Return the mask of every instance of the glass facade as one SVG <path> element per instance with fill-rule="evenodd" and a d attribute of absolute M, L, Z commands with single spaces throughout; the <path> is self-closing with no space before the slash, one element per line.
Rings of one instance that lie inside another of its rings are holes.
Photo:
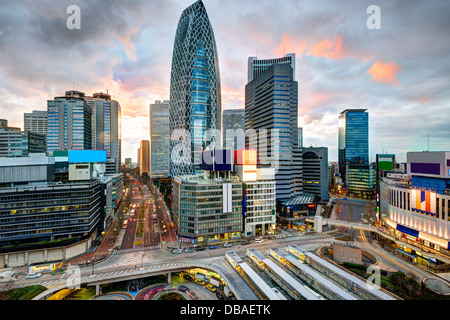
<path fill-rule="evenodd" d="M 150 162 L 150 178 L 161 178 L 170 176 L 169 163 L 170 159 L 169 148 L 170 148 L 169 137 L 169 109 L 170 105 L 169 101 L 156 101 L 155 104 L 150 104 Z"/>
<path fill-rule="evenodd" d="M 112 100 L 110 95 L 102 93 L 94 93 L 92 97 L 86 97 L 86 102 L 90 107 L 92 111 L 92 119 L 91 123 L 92 131 L 92 150 L 106 150 L 109 162 L 114 162 L 114 167 L 111 173 L 118 173 L 121 165 L 121 107 L 118 101 Z"/>
<path fill-rule="evenodd" d="M 289 64 L 275 64 L 246 85 L 245 124 L 245 130 L 255 130 L 256 135 L 249 135 L 246 139 L 246 147 L 251 149 L 258 145 L 258 167 L 273 167 L 277 171 L 275 176 L 277 200 L 286 201 L 302 191 L 301 170 L 301 152 L 298 147 L 298 82 L 293 80 L 293 70 Z"/>
<path fill-rule="evenodd" d="M 58 186 L 50 186 L 40 185 L 36 187 L 21 187 L 20 193 L 15 187 L 0 189 L 0 246 L 6 246 L 17 243 L 30 243 L 66 239 L 72 237 L 85 236 L 93 232 L 100 222 L 102 212 L 101 187 L 99 182 L 80 184 L 69 184 Z"/>
<path fill-rule="evenodd" d="M 197 1 L 183 12 L 179 21 L 175 39 L 173 54 L 170 93 L 170 163 L 171 177 L 199 173 L 200 153 L 203 149 L 220 147 L 220 136 L 216 138 L 216 131 L 212 131 L 211 138 L 204 139 L 206 131 L 210 129 L 221 131 L 221 96 L 218 55 L 213 30 L 206 11 L 202 1 Z M 178 147 L 180 143 L 179 136 L 180 132 L 189 134 L 183 137 L 183 147 L 181 151 Z"/>
<path fill-rule="evenodd" d="M 345 182 L 346 176 L 346 165 L 369 165 L 369 121 L 367 110 L 361 109 L 349 109 L 344 111 L 343 111 L 339 117 L 339 139 L 338 143 L 339 147 L 339 170 Z"/>
<path fill-rule="evenodd" d="M 27 157 L 31 153 L 46 153 L 45 136 L 41 134 L 25 131 L 11 131 L 3 129 L 0 129 L 0 157 Z"/>
<path fill-rule="evenodd" d="M 236 150 L 240 150 L 245 148 L 245 109 L 232 109 L 228 110 L 223 110 L 223 147 L 226 149 Z"/>
<path fill-rule="evenodd" d="M 172 180 L 173 200 L 172 208 L 174 225 L 178 231 L 179 236 L 193 239 L 197 242 L 204 242 L 224 239 L 239 238 L 243 229 L 243 192 L 242 185 L 237 178 L 225 181 L 208 180 L 204 180 L 202 176 L 185 176 L 182 178 L 178 177 Z M 229 199 L 225 201 L 230 201 L 231 206 L 224 210 L 224 196 L 226 198 L 224 189 L 226 184 L 230 184 Z"/>
<path fill-rule="evenodd" d="M 59 150 L 90 150 L 92 147 L 92 122 L 91 124 L 92 111 L 84 99 L 84 93 L 80 93 L 75 91 L 67 91 L 65 97 L 57 97 L 53 100 L 47 101 L 47 115 L 48 119 L 47 132 L 47 151 L 51 152 Z M 73 96 L 75 92 L 80 95 Z"/>

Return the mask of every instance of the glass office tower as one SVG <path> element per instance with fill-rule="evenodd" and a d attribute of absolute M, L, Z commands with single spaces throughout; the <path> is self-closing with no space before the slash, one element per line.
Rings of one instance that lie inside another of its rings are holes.
<path fill-rule="evenodd" d="M 276 169 L 275 177 L 276 183 L 276 200 L 283 202 L 287 201 L 302 192 L 302 168 L 301 151 L 298 146 L 298 82 L 294 80 L 294 69 L 288 64 L 280 64 L 276 63 L 247 84 L 245 90 L 245 130 L 255 130 L 256 135 L 250 134 L 246 137 L 246 148 L 254 149 L 257 145 L 258 168 L 269 167 Z"/>
<path fill-rule="evenodd" d="M 369 162 L 369 117 L 366 109 L 347 109 L 340 114 L 339 119 L 339 139 L 338 143 L 339 149 L 339 169 L 342 179 L 347 185 L 347 194 L 359 198 L 373 198 L 375 194 L 375 173 Z"/>
<path fill-rule="evenodd" d="M 213 149 L 221 146 L 220 140 L 221 118 L 221 94 L 218 55 L 213 30 L 203 3 L 199 0 L 185 10 L 182 14 L 178 24 L 174 45 L 172 64 L 170 91 L 170 168 L 172 177 L 192 174 L 199 172 L 200 154 L 202 150 Z M 216 130 L 211 132 L 211 136 L 204 139 L 205 134 L 209 129 Z"/>
<path fill-rule="evenodd" d="M 170 102 L 166 100 L 164 101 L 155 101 L 155 103 L 150 105 L 150 172 L 149 174 L 151 178 L 165 178 L 170 176 L 169 167 L 170 166 L 169 162 L 170 158 L 169 149 L 170 145 L 169 140 L 169 112 Z"/>
<path fill-rule="evenodd" d="M 119 102 L 111 99 L 111 95 L 100 92 L 101 93 L 94 93 L 92 97 L 86 97 L 86 103 L 92 108 L 92 119 L 91 123 L 92 129 L 92 150 L 106 150 L 108 159 L 107 166 L 107 173 L 118 173 L 121 166 L 121 148 L 122 144 L 121 125 L 121 106 Z"/>
<path fill-rule="evenodd" d="M 64 97 L 57 97 L 53 100 L 48 100 L 47 105 L 48 122 L 47 133 L 47 151 L 51 152 L 59 150 L 90 150 L 92 146 L 92 141 L 91 130 L 92 126 L 91 121 L 92 115 L 92 111 L 85 101 L 85 94 L 74 90 L 66 92 Z"/>
<path fill-rule="evenodd" d="M 346 176 L 346 165 L 369 165 L 369 131 L 368 114 L 366 109 L 347 109 L 340 114 L 339 119 L 339 139 L 338 143 L 339 149 L 339 170 L 344 181 L 347 181 Z"/>

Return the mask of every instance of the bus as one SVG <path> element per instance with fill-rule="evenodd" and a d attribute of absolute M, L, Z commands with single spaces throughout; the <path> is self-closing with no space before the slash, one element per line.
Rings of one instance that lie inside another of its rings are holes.
<path fill-rule="evenodd" d="M 157 218 L 156 214 L 153 214 L 153 223 L 157 223 Z"/>
<path fill-rule="evenodd" d="M 123 223 L 123 229 L 126 229 L 127 228 L 128 220 L 125 220 Z"/>

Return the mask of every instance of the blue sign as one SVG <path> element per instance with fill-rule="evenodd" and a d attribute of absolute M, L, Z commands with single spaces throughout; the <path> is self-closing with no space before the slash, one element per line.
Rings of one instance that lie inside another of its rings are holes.
<path fill-rule="evenodd" d="M 107 151 L 105 150 L 70 150 L 69 153 L 69 163 L 99 163 L 106 162 L 107 160 Z"/>

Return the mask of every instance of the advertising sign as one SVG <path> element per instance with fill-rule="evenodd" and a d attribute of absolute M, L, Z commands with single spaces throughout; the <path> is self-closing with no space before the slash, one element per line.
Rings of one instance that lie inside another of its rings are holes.
<path fill-rule="evenodd" d="M 435 192 L 420 190 L 411 190 L 411 204 L 412 210 L 435 215 L 436 213 L 436 208 L 437 196 Z"/>

